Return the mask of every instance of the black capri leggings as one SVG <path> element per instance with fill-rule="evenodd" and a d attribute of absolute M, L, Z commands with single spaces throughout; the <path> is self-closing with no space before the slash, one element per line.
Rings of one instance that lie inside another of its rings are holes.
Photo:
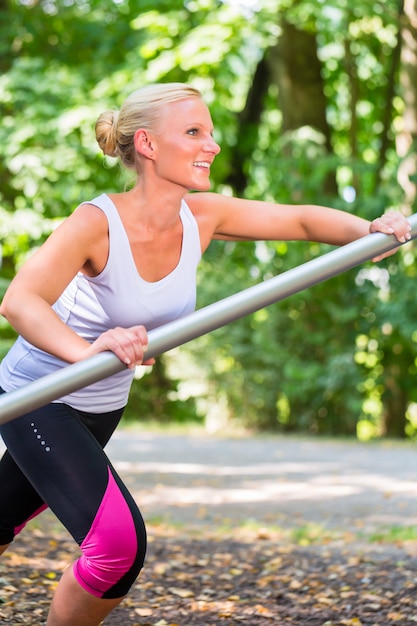
<path fill-rule="evenodd" d="M 125 596 L 142 568 L 146 551 L 146 531 L 142 516 L 130 493 L 112 466 L 103 450 L 119 422 L 124 409 L 102 414 L 94 414 L 76 410 L 63 403 L 53 403 L 0 426 L 0 431 L 7 448 L 0 462 L 0 545 L 9 544 L 27 522 L 48 506 L 68 530 L 81 548 L 81 556 L 74 564 L 74 574 L 80 585 L 94 596 L 104 598 L 117 598 Z"/>

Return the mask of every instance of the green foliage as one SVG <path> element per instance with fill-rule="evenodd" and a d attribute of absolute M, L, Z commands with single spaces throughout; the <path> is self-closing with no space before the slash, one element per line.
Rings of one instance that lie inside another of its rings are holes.
<path fill-rule="evenodd" d="M 213 188 L 231 194 L 230 178 L 240 149 L 244 154 L 245 196 L 287 202 L 329 204 L 371 219 L 390 207 L 400 207 L 404 197 L 396 179 L 399 164 L 394 142 L 404 108 L 394 64 L 399 25 L 397 0 L 353 0 L 327 4 L 319 0 L 264 0 L 256 5 L 215 0 L 136 0 L 115 2 L 108 0 L 41 0 L 37 2 L 8 1 L 0 20 L 1 75 L 0 80 L 0 231 L 3 260 L 1 271 L 2 289 L 24 259 L 78 203 L 104 191 L 123 188 L 128 182 L 112 160 L 101 157 L 94 141 L 94 122 L 103 110 L 120 105 L 126 95 L 147 82 L 185 80 L 199 86 L 209 104 L 222 150 L 213 169 Z M 383 408 L 390 406 L 389 389 L 396 389 L 395 398 L 403 398 L 406 433 L 414 437 L 417 426 L 412 417 L 417 401 L 414 380 L 417 358 L 411 282 L 415 277 L 414 250 L 410 248 L 382 264 L 378 275 L 369 264 L 288 299 L 183 347 L 198 365 L 198 372 L 209 384 L 209 398 L 227 398 L 231 415 L 262 429 L 355 435 L 358 419 L 368 420 L 380 434 Z M 279 37 L 281 18 L 315 34 L 323 77 L 332 147 L 328 152 L 323 135 L 308 126 L 283 134 L 276 85 L 271 83 L 263 100 L 260 123 L 243 135 L 241 117 L 257 66 Z M 199 307 L 214 301 L 324 253 L 328 247 L 304 243 L 212 243 L 199 273 Z M 154 413 L 162 420 L 198 412 L 193 401 L 178 403 L 178 382 L 162 368 L 134 383 L 129 410 L 132 416 Z M 0 350 L 6 349 L 14 333 L 2 323 Z M 325 182 L 334 174 L 338 195 L 329 196 Z"/>
<path fill-rule="evenodd" d="M 145 373 L 139 378 L 134 381 L 130 391 L 129 402 L 124 413 L 124 421 L 129 422 L 153 419 L 162 424 L 166 424 L 173 420 L 179 423 L 201 422 L 201 417 L 197 412 L 195 399 L 192 397 L 179 401 L 178 397 L 180 381 L 168 376 L 164 360 L 160 358 L 152 368 L 145 368 Z"/>

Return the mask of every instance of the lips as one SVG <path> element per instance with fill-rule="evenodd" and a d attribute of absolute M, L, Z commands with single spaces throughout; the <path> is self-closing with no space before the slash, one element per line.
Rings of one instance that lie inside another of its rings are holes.
<path fill-rule="evenodd" d="M 200 167 L 208 169 L 210 168 L 210 164 L 211 163 L 202 161 L 198 161 L 193 163 L 193 166 L 198 167 Z"/>

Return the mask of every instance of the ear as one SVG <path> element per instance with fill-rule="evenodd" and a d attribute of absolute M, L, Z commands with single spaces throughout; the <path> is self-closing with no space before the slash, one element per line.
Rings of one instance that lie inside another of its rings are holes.
<path fill-rule="evenodd" d="M 154 159 L 154 141 L 152 137 L 148 131 L 144 129 L 138 129 L 134 135 L 134 145 L 137 152 L 142 155 L 150 159 Z"/>

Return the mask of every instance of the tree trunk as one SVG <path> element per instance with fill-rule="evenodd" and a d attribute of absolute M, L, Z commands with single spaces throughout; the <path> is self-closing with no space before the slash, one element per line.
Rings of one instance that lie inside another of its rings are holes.
<path fill-rule="evenodd" d="M 238 194 L 242 194 L 247 184 L 246 162 L 252 155 L 257 143 L 257 135 L 267 93 L 270 85 L 278 85 L 278 105 L 282 114 L 282 133 L 298 129 L 304 126 L 310 126 L 322 133 L 326 152 L 332 152 L 331 131 L 326 118 L 327 101 L 324 95 L 324 83 L 321 73 L 321 66 L 317 53 L 317 44 L 315 34 L 300 30 L 283 19 L 280 23 L 283 29 L 277 44 L 267 50 L 265 56 L 258 65 L 248 95 L 245 106 L 239 116 L 239 134 L 234 156 L 233 170 L 227 182 L 232 185 Z M 338 194 L 334 172 L 327 177 L 325 184 L 325 192 L 333 195 Z"/>
<path fill-rule="evenodd" d="M 379 153 L 379 159 L 378 168 L 376 173 L 374 190 L 376 194 L 382 178 L 382 173 L 387 161 L 387 157 L 388 149 L 393 145 L 393 140 L 391 137 L 391 130 L 393 118 L 393 108 L 392 104 L 396 93 L 398 72 L 401 60 L 402 42 L 402 38 L 399 34 L 397 44 L 393 50 L 391 57 L 387 76 L 386 95 L 385 97 L 386 105 L 381 117 L 382 124 L 381 143 Z M 404 13 L 404 0 L 399 0 L 398 13 L 398 23 L 402 24 Z"/>
<path fill-rule="evenodd" d="M 278 102 L 282 115 L 282 133 L 288 132 L 306 126 L 310 126 L 318 131 L 323 135 L 326 152 L 332 152 L 331 130 L 326 117 L 327 102 L 324 92 L 324 82 L 321 71 L 321 65 L 317 52 L 317 45 L 315 33 L 301 30 L 283 18 L 281 24 L 282 32 L 277 44 L 269 49 L 267 57 L 271 83 L 278 85 Z M 335 173 L 331 172 L 325 182 L 325 192 L 332 195 L 337 195 L 337 189 Z"/>
<path fill-rule="evenodd" d="M 403 6 L 401 0 L 399 8 L 404 10 L 401 21 L 401 53 L 400 84 L 404 101 L 403 130 L 397 134 L 397 151 L 402 160 L 398 172 L 398 181 L 404 192 L 404 201 L 402 209 L 405 214 L 410 214 L 416 205 L 417 159 L 417 0 L 405 0 Z M 385 435 L 392 437 L 405 437 L 406 413 L 408 402 L 407 390 L 404 385 L 409 376 L 409 368 L 413 361 L 413 356 L 404 352 L 398 355 L 395 351 L 391 351 L 385 355 L 383 362 L 384 368 L 383 382 L 384 390 L 382 395 L 383 407 L 383 420 L 382 428 Z"/>
<path fill-rule="evenodd" d="M 384 368 L 384 390 L 382 396 L 383 407 L 382 422 L 382 435 L 389 438 L 405 438 L 406 434 L 405 430 L 406 426 L 406 413 L 408 402 L 408 395 L 399 382 L 404 375 L 403 367 L 399 364 L 391 363 L 392 364 Z"/>
<path fill-rule="evenodd" d="M 284 19 L 281 21 L 282 33 L 276 45 L 270 48 L 268 52 L 268 63 L 271 76 L 271 82 L 279 87 L 278 101 L 282 115 L 282 129 L 283 133 L 305 126 L 311 126 L 323 134 L 327 150 L 331 151 L 331 135 L 326 116 L 326 99 L 324 95 L 324 84 L 321 74 L 321 65 L 317 55 L 317 45 L 314 33 L 300 30 Z"/>
<path fill-rule="evenodd" d="M 227 181 L 236 191 L 238 195 L 242 195 L 247 185 L 247 178 L 246 163 L 250 159 L 257 144 L 259 126 L 264 106 L 264 101 L 269 85 L 269 78 L 268 67 L 263 58 L 257 66 L 246 101 L 244 108 L 238 116 L 239 127 L 237 144 L 235 148 L 232 169 Z"/>
<path fill-rule="evenodd" d="M 397 151 L 402 160 L 398 173 L 398 181 L 404 192 L 404 212 L 411 213 L 416 201 L 417 144 L 417 4 L 416 0 L 405 0 L 402 22 L 401 36 L 402 40 L 400 81 L 405 108 L 403 118 L 403 130 L 397 134 Z"/>

